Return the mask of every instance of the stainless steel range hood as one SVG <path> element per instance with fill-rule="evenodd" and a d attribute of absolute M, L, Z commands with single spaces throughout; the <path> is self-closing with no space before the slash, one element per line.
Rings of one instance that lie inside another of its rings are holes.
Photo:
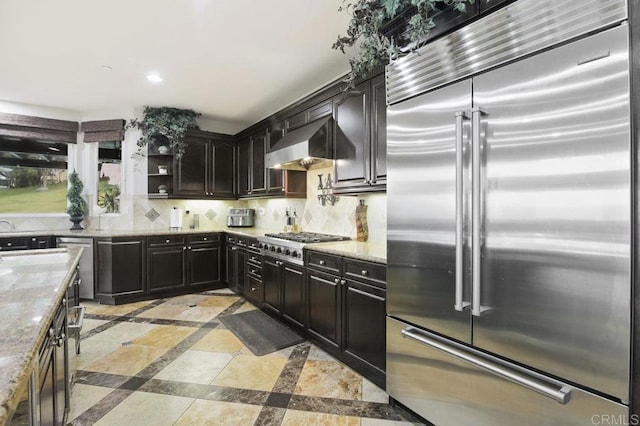
<path fill-rule="evenodd" d="M 316 168 L 328 166 L 333 163 L 333 148 L 332 125 L 332 118 L 328 117 L 308 124 L 300 128 L 294 130 L 288 133 L 272 147 L 271 151 L 266 154 L 266 167 L 297 170 L 307 170 L 311 168 Z"/>

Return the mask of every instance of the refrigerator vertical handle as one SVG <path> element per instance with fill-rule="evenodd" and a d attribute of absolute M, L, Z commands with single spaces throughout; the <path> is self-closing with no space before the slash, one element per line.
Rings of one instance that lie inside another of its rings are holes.
<path fill-rule="evenodd" d="M 463 311 L 470 303 L 464 301 L 464 277 L 463 250 L 464 246 L 463 223 L 464 218 L 463 213 L 464 206 L 463 197 L 464 189 L 463 185 L 464 181 L 463 166 L 463 130 L 464 120 L 467 118 L 465 112 L 455 112 L 456 151 L 456 212 L 455 225 L 456 229 L 455 236 L 455 298 L 454 309 L 457 311 Z"/>
<path fill-rule="evenodd" d="M 481 119 L 483 113 L 479 107 L 472 108 L 472 302 L 471 311 L 473 316 L 480 316 L 485 309 L 481 305 L 481 233 L 482 225 L 481 172 L 481 152 L 483 145 L 481 127 L 482 124 Z"/>

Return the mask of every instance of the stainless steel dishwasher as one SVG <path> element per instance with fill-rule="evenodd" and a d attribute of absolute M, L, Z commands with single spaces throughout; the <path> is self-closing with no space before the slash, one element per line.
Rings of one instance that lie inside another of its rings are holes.
<path fill-rule="evenodd" d="M 92 238 L 64 237 L 56 237 L 56 247 L 83 247 L 83 252 L 79 264 L 79 273 L 80 277 L 79 292 L 79 299 L 94 299 L 94 255 L 93 253 L 94 247 Z"/>

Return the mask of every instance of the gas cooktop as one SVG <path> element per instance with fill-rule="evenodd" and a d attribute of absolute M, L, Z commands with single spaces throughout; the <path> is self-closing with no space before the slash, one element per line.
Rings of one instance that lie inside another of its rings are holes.
<path fill-rule="evenodd" d="M 264 235 L 267 237 L 276 238 L 291 241 L 306 243 L 328 242 L 335 241 L 341 241 L 350 240 L 349 237 L 334 235 L 318 233 L 308 232 L 301 232 L 297 233 L 289 232 L 285 232 L 281 233 L 268 233 Z"/>
<path fill-rule="evenodd" d="M 314 243 L 351 240 L 344 236 L 307 232 L 294 233 L 290 232 L 282 233 L 269 233 L 259 237 L 259 246 L 263 254 L 285 260 L 286 261 L 301 265 L 303 264 L 303 248 L 308 244 Z"/>

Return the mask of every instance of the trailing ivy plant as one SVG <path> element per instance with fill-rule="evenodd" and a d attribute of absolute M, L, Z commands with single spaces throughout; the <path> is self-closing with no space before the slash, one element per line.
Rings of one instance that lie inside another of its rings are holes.
<path fill-rule="evenodd" d="M 181 158 L 185 151 L 186 145 L 184 138 L 187 131 L 198 127 L 196 120 L 201 114 L 189 109 L 190 110 L 166 107 L 153 107 L 145 106 L 143 110 L 143 117 L 141 120 L 137 119 L 132 119 L 127 126 L 127 128 L 137 128 L 143 133 L 137 142 L 138 150 L 138 154 L 144 155 L 144 149 L 152 138 L 157 135 L 161 135 L 167 138 L 169 142 L 169 146 L 173 151 L 176 158 Z"/>
<path fill-rule="evenodd" d="M 332 48 L 345 53 L 345 48 L 358 44 L 358 51 L 355 57 L 350 59 L 351 72 L 347 78 L 348 84 L 352 86 L 356 78 L 364 77 L 378 67 L 386 63 L 389 57 L 398 55 L 399 51 L 380 30 L 383 24 L 393 19 L 410 7 L 411 13 L 408 19 L 408 34 L 410 43 L 413 49 L 420 47 L 429 33 L 435 26 L 431 15 L 438 3 L 452 6 L 459 12 L 465 12 L 467 3 L 472 3 L 476 0 L 344 0 L 338 10 L 348 12 L 351 17 L 345 36 L 339 36 Z"/>

